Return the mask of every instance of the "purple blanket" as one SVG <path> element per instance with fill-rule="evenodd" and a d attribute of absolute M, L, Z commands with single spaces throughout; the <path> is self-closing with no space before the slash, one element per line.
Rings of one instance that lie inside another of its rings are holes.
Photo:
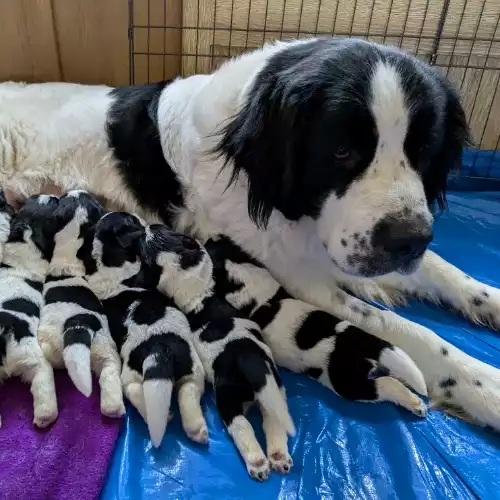
<path fill-rule="evenodd" d="M 59 407 L 59 418 L 49 429 L 39 430 L 32 425 L 33 411 L 33 404 L 29 386 L 16 379 L 8 380 L 0 389 L 0 414 L 2 418 L 2 428 L 0 428 L 0 500 L 65 500 L 69 499 L 94 500 L 98 497 L 104 481 L 108 465 L 120 427 L 121 420 L 114 420 L 101 416 L 99 408 L 99 387 L 95 382 L 92 395 L 88 400 L 74 388 L 66 373 L 56 373 L 56 383 Z"/>

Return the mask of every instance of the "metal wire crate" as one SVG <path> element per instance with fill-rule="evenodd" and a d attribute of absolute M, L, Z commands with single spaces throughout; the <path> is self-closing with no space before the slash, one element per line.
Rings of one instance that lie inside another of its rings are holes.
<path fill-rule="evenodd" d="M 461 93 L 463 103 L 472 131 L 476 148 L 464 154 L 464 167 L 460 175 L 461 186 L 470 189 L 500 189 L 500 0 L 129 0 L 130 81 L 135 84 L 179 76 L 211 72 L 225 59 L 260 46 L 269 40 L 330 36 L 355 37 L 398 46 L 435 66 L 447 76 Z"/>

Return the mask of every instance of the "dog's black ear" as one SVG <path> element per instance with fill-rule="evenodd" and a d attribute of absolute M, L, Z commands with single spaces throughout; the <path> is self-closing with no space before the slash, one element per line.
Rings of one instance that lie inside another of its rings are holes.
<path fill-rule="evenodd" d="M 426 197 L 430 207 L 436 203 L 441 210 L 446 207 L 446 194 L 448 177 L 452 172 L 460 169 L 462 164 L 462 157 L 464 149 L 472 144 L 472 141 L 466 117 L 458 95 L 449 82 L 443 80 L 442 84 L 445 90 L 446 96 L 443 125 L 444 137 L 440 148 L 432 161 L 432 166 L 428 171 L 423 180 Z"/>
<path fill-rule="evenodd" d="M 222 137 L 214 152 L 225 159 L 225 165 L 233 168 L 231 182 L 236 182 L 240 173 L 245 173 L 248 178 L 248 209 L 250 217 L 259 227 L 266 227 L 273 209 L 279 209 L 289 220 L 296 220 L 304 215 L 297 205 L 297 195 L 300 191 L 303 154 L 306 142 L 305 136 L 311 124 L 309 120 L 313 114 L 311 110 L 311 101 L 320 82 L 315 76 L 315 69 L 308 69 L 307 59 L 311 56 L 311 49 L 301 54 L 291 53 L 295 60 L 286 60 L 286 53 L 282 54 L 282 59 L 271 63 L 258 74 L 247 96 L 245 104 L 236 116 L 222 129 Z"/>

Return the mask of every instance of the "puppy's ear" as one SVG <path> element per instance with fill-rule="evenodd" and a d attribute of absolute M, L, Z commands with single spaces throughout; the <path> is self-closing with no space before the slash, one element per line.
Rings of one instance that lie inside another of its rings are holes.
<path fill-rule="evenodd" d="M 241 172 L 248 176 L 248 211 L 251 219 L 260 227 L 266 227 L 273 209 L 279 209 L 289 220 L 295 220 L 304 215 L 294 202 L 300 189 L 303 158 L 306 130 L 310 128 L 311 102 L 320 81 L 314 77 L 314 70 L 308 70 L 307 61 L 311 55 L 308 51 L 301 55 L 294 52 L 295 57 L 294 61 L 280 60 L 270 64 L 258 74 L 248 93 L 245 104 L 239 112 L 222 131 L 222 137 L 214 152 L 225 159 L 225 165 L 233 168 L 231 182 L 235 182 Z"/>
<path fill-rule="evenodd" d="M 144 229 L 138 229 L 134 227 L 119 228 L 115 233 L 117 243 L 121 248 L 126 250 L 136 244 L 138 240 L 144 233 Z"/>
<path fill-rule="evenodd" d="M 446 196 L 447 182 L 449 174 L 460 169 L 462 164 L 462 157 L 464 148 L 472 145 L 472 141 L 466 117 L 458 95 L 449 82 L 443 79 L 442 84 L 445 90 L 446 96 L 446 102 L 444 112 L 443 128 L 444 132 L 444 138 L 440 148 L 433 159 L 432 166 L 423 180 L 426 196 L 430 207 L 436 203 L 441 210 L 446 207 Z"/>

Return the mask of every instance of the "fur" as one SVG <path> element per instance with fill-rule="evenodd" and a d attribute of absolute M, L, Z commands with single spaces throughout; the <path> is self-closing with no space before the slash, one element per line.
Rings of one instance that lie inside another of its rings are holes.
<path fill-rule="evenodd" d="M 142 287 L 141 274 L 140 245 L 146 234 L 145 226 L 137 217 L 125 213 L 113 212 L 106 215 L 97 223 L 91 249 L 91 258 L 94 262 L 94 270 L 86 276 L 90 286 L 102 301 L 109 323 L 112 335 L 119 349 L 123 362 L 121 377 L 125 394 L 147 423 L 153 445 L 159 447 L 166 430 L 173 388 L 177 383 L 180 414 L 184 430 L 193 441 L 206 444 L 208 440 L 208 430 L 199 402 L 204 391 L 205 372 L 194 346 L 190 327 L 186 318 L 167 297 L 156 290 L 149 290 Z"/>
<path fill-rule="evenodd" d="M 56 420 L 58 411 L 53 372 L 52 368 L 45 358 L 37 340 L 37 330 L 41 311 L 43 304 L 42 290 L 54 244 L 54 236 L 52 215 L 59 201 L 56 197 L 42 195 L 29 198 L 19 212 L 13 216 L 10 208 L 3 204 L 1 218 L 4 230 L 7 218 L 11 217 L 9 234 L 3 248 L 3 258 L 0 268 L 0 380 L 15 376 L 19 376 L 30 384 L 34 402 L 34 424 L 39 427 L 46 427 Z"/>
<path fill-rule="evenodd" d="M 454 348 L 429 329 L 362 302 L 373 299 L 391 305 L 410 296 L 449 304 L 472 321 L 500 329 L 500 291 L 474 280 L 426 248 L 432 237 L 433 208 L 444 206 L 447 175 L 458 167 L 469 137 L 465 116 L 456 93 L 441 73 L 397 49 L 360 40 L 332 38 L 273 43 L 229 61 L 210 75 L 199 75 L 157 84 L 118 89 L 62 84 L 28 85 L 9 83 L 0 85 L 0 131 L 1 185 L 26 195 L 38 192 L 46 181 L 65 189 L 84 188 L 150 221 L 162 218 L 180 232 L 188 232 L 203 240 L 222 233 L 260 261 L 290 294 L 405 350 L 422 372 L 431 398 L 438 404 L 444 399 L 477 422 L 500 430 L 500 371 Z M 441 385 L 451 375 L 457 384 L 443 392 Z"/>
<path fill-rule="evenodd" d="M 398 379 L 420 394 L 428 395 L 423 375 L 404 351 L 359 329 L 350 323 L 337 318 L 306 303 L 292 298 L 266 270 L 225 236 L 205 243 L 207 250 L 214 264 L 215 292 L 260 326 L 264 342 L 269 346 L 278 365 L 298 373 L 305 373 L 347 399 L 363 401 L 390 401 L 401 405 L 421 417 L 427 413 L 424 402 L 400 383 Z"/>
<path fill-rule="evenodd" d="M 270 350 L 263 340 L 258 325 L 246 317 L 215 293 L 212 262 L 205 249 L 194 240 L 172 232 L 164 225 L 156 224 L 148 227 L 142 254 L 146 264 L 152 268 L 152 282 L 160 291 L 173 298 L 180 309 L 186 314 L 193 332 L 194 344 L 204 367 L 207 379 L 213 386 L 218 410 L 246 465 L 250 476 L 258 481 L 267 479 L 269 472 L 269 463 L 276 471 L 288 473 L 293 463 L 287 449 L 287 434 L 294 435 L 295 428 L 288 410 L 285 393 Z M 256 439 L 252 428 L 245 416 L 245 410 L 254 402 L 258 403 L 262 413 L 267 446 L 267 459 Z"/>
<path fill-rule="evenodd" d="M 111 336 L 107 320 L 102 305 L 99 300 L 92 292 L 85 278 L 85 267 L 78 255 L 86 234 L 105 212 L 96 200 L 84 191 L 71 191 L 59 199 L 59 204 L 51 216 L 57 221 L 58 229 L 54 237 L 55 245 L 43 291 L 44 303 L 38 329 L 38 340 L 45 356 L 54 368 L 66 368 L 70 377 L 78 390 L 86 396 L 90 396 L 92 389 L 91 367 L 99 378 L 101 390 L 101 412 L 108 417 L 121 417 L 125 412 L 120 379 L 121 365 L 116 346 Z"/>

